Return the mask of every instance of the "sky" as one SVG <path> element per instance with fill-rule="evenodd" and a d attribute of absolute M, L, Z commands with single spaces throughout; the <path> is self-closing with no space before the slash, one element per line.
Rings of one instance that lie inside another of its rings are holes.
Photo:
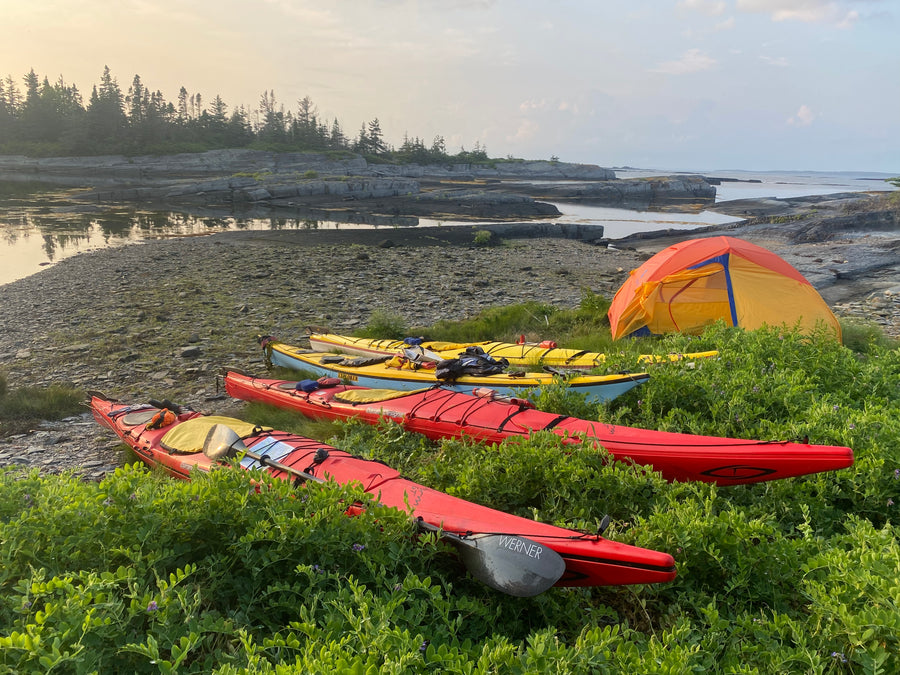
<path fill-rule="evenodd" d="M 399 147 L 405 135 L 430 143 L 442 135 L 450 152 L 482 146 L 490 156 L 550 159 L 612 167 L 708 171 L 718 169 L 900 172 L 900 0 L 253 0 L 0 0 L 0 74 L 21 82 L 31 68 L 41 77 L 77 85 L 86 100 L 107 65 L 124 92 L 138 74 L 143 84 L 174 102 L 181 86 L 208 104 L 219 94 L 229 107 L 257 108 L 263 92 L 273 92 L 278 105 L 296 112 L 298 99 L 309 96 L 324 120 L 338 120 L 347 136 L 356 137 L 362 124 L 378 118 L 386 142 Z"/>

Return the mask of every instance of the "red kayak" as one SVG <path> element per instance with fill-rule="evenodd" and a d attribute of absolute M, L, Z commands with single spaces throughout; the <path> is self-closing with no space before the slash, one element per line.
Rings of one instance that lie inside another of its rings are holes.
<path fill-rule="evenodd" d="M 245 452 L 240 464 L 247 470 L 259 470 L 281 479 L 333 480 L 342 485 L 357 481 L 382 504 L 410 513 L 426 531 L 438 530 L 452 538 L 469 570 L 484 581 L 478 573 L 497 576 L 496 564 L 507 566 L 496 589 L 512 592 L 504 584 L 515 559 L 535 573 L 544 573 L 543 559 L 562 559 L 548 586 L 596 586 L 669 582 L 677 575 L 673 558 L 668 554 L 610 541 L 596 534 L 584 533 L 530 520 L 481 506 L 412 482 L 380 462 L 363 459 L 317 441 L 288 433 L 264 429 L 232 418 L 209 416 L 167 404 L 129 405 L 95 394 L 90 401 L 95 420 L 117 433 L 147 465 L 158 466 L 175 477 L 187 479 L 192 469 L 208 471 L 216 464 L 218 454 L 207 447 L 214 432 L 226 427 Z M 533 586 L 521 592 L 513 588 L 512 595 L 535 595 Z M 477 549 L 478 563 L 468 565 L 473 549 Z M 488 537 L 494 548 L 484 551 L 484 542 Z"/>
<path fill-rule="evenodd" d="M 510 436 L 528 436 L 531 432 L 546 430 L 577 442 L 583 439 L 603 447 L 617 460 L 651 466 L 668 480 L 711 482 L 722 486 L 759 482 L 845 468 L 854 464 L 851 448 L 779 441 L 746 440 L 655 431 L 612 425 L 538 411 L 523 399 L 501 400 L 488 391 L 482 397 L 436 388 L 407 392 L 368 389 L 350 385 L 319 386 L 306 393 L 299 382 L 258 378 L 231 371 L 224 376 L 226 392 L 234 398 L 265 403 L 298 411 L 307 417 L 343 420 L 355 418 L 374 424 L 385 418 L 391 418 L 410 430 L 433 438 L 466 436 L 489 443 L 497 443 Z"/>

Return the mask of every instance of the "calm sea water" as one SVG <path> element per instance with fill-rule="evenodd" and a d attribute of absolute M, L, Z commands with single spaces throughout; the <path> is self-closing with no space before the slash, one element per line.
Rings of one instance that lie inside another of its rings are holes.
<path fill-rule="evenodd" d="M 732 180 L 717 186 L 717 202 L 751 198 L 785 198 L 845 192 L 888 191 L 896 188 L 884 181 L 896 175 L 874 172 L 756 172 L 737 170 L 707 170 L 705 171 L 687 171 L 670 173 L 695 173 L 710 177 L 728 178 Z M 652 177 L 660 175 L 660 171 L 625 169 L 615 171 L 618 178 Z"/>
<path fill-rule="evenodd" d="M 141 242 L 156 238 L 198 236 L 229 230 L 254 230 L 287 229 L 293 230 L 378 228 L 372 225 L 339 223 L 330 221 L 277 218 L 226 218 L 189 215 L 171 212 L 147 212 L 123 205 L 102 211 L 88 210 L 75 214 L 64 206 L 64 195 L 49 193 L 26 201 L 14 199 L 0 200 L 0 285 L 31 275 L 65 258 L 81 252 Z M 736 179 L 740 182 L 726 182 L 717 187 L 717 201 L 747 198 L 789 197 L 852 191 L 888 190 L 893 188 L 885 182 L 886 174 L 778 173 L 754 173 L 735 171 L 704 171 L 704 175 Z M 557 222 L 603 224 L 607 238 L 615 239 L 639 232 L 666 228 L 689 230 L 702 226 L 726 223 L 735 219 L 710 211 L 695 213 L 667 213 L 565 204 L 555 204 L 562 214 Z M 619 178 L 655 176 L 671 172 L 629 170 L 616 171 Z M 419 219 L 419 226 L 453 226 L 455 222 Z"/>

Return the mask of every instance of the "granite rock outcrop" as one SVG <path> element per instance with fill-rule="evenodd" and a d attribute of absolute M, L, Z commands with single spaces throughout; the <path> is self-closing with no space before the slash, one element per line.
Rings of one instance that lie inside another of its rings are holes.
<path fill-rule="evenodd" d="M 162 156 L 122 156 L 31 158 L 20 156 L 0 156 L 0 180 L 41 182 L 84 188 L 74 194 L 79 200 L 99 202 L 132 201 L 190 207 L 202 206 L 230 210 L 264 206 L 277 210 L 329 208 L 346 212 L 350 202 L 354 211 L 376 215 L 421 216 L 467 219 L 559 216 L 559 210 L 546 202 L 582 202 L 592 204 L 655 206 L 678 204 L 709 204 L 715 199 L 715 188 L 701 176 L 677 176 L 649 179 L 617 179 L 613 170 L 594 165 L 549 161 L 502 160 L 480 164 L 419 165 L 370 163 L 360 155 L 333 156 L 317 153 L 282 153 L 235 149 Z"/>

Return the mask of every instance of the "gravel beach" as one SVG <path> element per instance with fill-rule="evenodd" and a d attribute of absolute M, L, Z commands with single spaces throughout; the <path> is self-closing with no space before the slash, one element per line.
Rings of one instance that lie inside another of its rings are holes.
<path fill-rule="evenodd" d="M 448 227 L 371 232 L 281 231 L 228 232 L 204 237 L 160 240 L 76 255 L 30 277 L 0 287 L 0 370 L 6 372 L 10 388 L 64 382 L 126 400 L 171 399 L 205 411 L 233 414 L 240 408 L 220 395 L 216 375 L 223 366 L 262 373 L 265 365 L 255 337 L 262 332 L 296 344 L 310 325 L 347 333 L 367 323 L 373 311 L 385 310 L 403 317 L 411 329 L 445 318 L 461 319 L 488 307 L 538 299 L 564 308 L 577 306 L 585 289 L 611 298 L 632 269 L 685 233 L 601 245 L 563 238 L 511 239 L 498 246 L 475 246 L 470 237 Z M 811 280 L 839 315 L 879 323 L 887 334 L 900 337 L 900 280 L 896 230 L 891 234 L 867 231 L 816 241 L 796 242 L 797 220 L 788 229 L 744 225 L 721 231 L 766 246 L 789 261 Z M 0 439 L 0 465 L 36 466 L 47 472 L 75 469 L 87 478 L 98 479 L 122 463 L 117 441 L 85 415 L 44 425 L 30 433 Z M 872 265 L 878 256 L 886 257 L 886 264 Z"/>

